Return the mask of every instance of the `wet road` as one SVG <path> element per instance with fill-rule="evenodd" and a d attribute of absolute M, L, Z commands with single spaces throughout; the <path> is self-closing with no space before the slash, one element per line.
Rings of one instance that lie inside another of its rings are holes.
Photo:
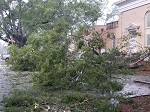
<path fill-rule="evenodd" d="M 120 91 L 116 93 L 127 95 L 127 97 L 132 97 L 144 95 L 150 95 L 150 74 L 146 75 L 118 75 L 114 77 L 119 77 L 118 80 L 120 82 L 123 84 L 123 89 Z"/>
<path fill-rule="evenodd" d="M 8 97 L 11 91 L 11 84 L 6 74 L 7 74 L 8 68 L 5 63 L 6 62 L 0 59 L 0 112 L 3 112 L 1 110 L 3 106 L 2 101 L 3 97 Z"/>

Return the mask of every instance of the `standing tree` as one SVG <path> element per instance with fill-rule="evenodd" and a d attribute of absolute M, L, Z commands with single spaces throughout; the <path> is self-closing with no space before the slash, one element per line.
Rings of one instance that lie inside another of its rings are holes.
<path fill-rule="evenodd" d="M 19 47 L 20 45 L 20 47 L 25 45 L 26 43 L 26 37 L 24 33 L 23 34 L 22 19 L 22 7 L 23 3 L 26 4 L 23 2 L 20 1 L 22 0 L 14 1 L 10 1 L 12 0 L 6 1 L 8 0 L 2 0 L 0 3 L 0 7 L 1 23 L 0 21 L 1 26 L 1 30 L 2 34 L 1 35 L 1 39 L 5 41 L 10 43 L 11 44 L 15 42 Z"/>
<path fill-rule="evenodd" d="M 36 32 L 40 33 L 39 32 L 43 29 L 45 30 L 50 29 L 54 29 L 55 26 L 57 22 L 62 20 L 63 17 L 67 23 L 72 27 L 71 32 L 72 30 L 77 28 L 77 25 L 85 25 L 85 23 L 89 25 L 93 25 L 90 23 L 94 23 L 101 15 L 102 14 L 100 10 L 102 5 L 101 6 L 102 2 L 97 1 L 85 0 L 80 1 L 76 0 L 28 0 L 28 3 L 23 0 L 1 0 L 0 3 L 0 15 L 1 19 L 0 21 L 1 39 L 12 44 L 13 39 L 14 43 L 21 47 L 25 45 L 28 37 L 31 33 Z M 67 29 L 62 29 L 65 31 L 68 33 L 69 32 L 65 30 Z"/>

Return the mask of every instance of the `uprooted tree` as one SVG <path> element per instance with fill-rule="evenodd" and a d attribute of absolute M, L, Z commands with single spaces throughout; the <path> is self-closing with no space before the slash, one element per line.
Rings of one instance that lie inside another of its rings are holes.
<path fill-rule="evenodd" d="M 81 89 L 85 87 L 87 89 L 98 88 L 103 87 L 107 85 L 107 83 L 113 83 L 109 79 L 110 75 L 109 70 L 111 67 L 107 66 L 111 57 L 113 58 L 116 55 L 97 55 L 93 52 L 95 48 L 101 49 L 103 46 L 102 35 L 97 33 L 93 33 L 93 40 L 91 40 L 87 46 L 80 42 L 84 37 L 84 36 L 89 34 L 89 30 L 97 19 L 102 15 L 101 11 L 102 2 L 95 0 L 84 0 L 80 1 L 68 0 L 57 0 L 51 1 L 47 0 L 39 1 L 36 0 L 35 4 L 26 10 L 28 12 L 24 17 L 22 26 L 24 25 L 33 28 L 31 32 L 27 32 L 31 34 L 28 39 L 28 46 L 25 46 L 18 49 L 16 46 L 12 46 L 12 48 L 10 48 L 10 52 L 11 56 L 9 61 L 13 69 L 22 70 L 35 70 L 40 72 L 34 75 L 34 80 L 37 84 L 46 86 L 50 86 L 55 89 L 59 88 L 64 89 L 64 88 L 69 89 L 69 88 L 74 89 Z M 72 52 L 69 52 L 70 43 L 74 41 L 77 46 L 81 47 Z M 79 58 L 77 56 L 80 51 L 84 54 Z M 35 1 L 33 0 L 27 3 L 28 5 Z M 108 88 L 108 92 L 111 88 L 111 84 Z M 111 63 L 111 66 L 116 65 L 113 63 Z M 37 27 L 31 27 L 35 25 Z M 22 29 L 27 29 L 23 27 L 22 27 Z"/>
<path fill-rule="evenodd" d="M 110 81 L 111 75 L 122 71 L 117 69 L 121 66 L 120 65 L 126 68 L 128 64 L 126 60 L 122 61 L 122 57 L 120 58 L 121 62 L 117 60 L 120 59 L 116 56 L 120 56 L 120 48 L 127 47 L 126 42 L 128 42 L 128 38 L 125 38 L 125 46 L 124 45 L 119 48 L 115 48 L 109 51 L 109 53 L 103 54 L 99 54 L 95 49 L 100 49 L 104 47 L 103 34 L 93 31 L 91 37 L 92 39 L 87 42 L 84 41 L 84 37 L 89 34 L 93 24 L 101 15 L 100 8 L 101 10 L 101 2 L 94 1 L 88 0 L 77 1 L 69 0 L 56 0 L 48 1 L 50 0 L 36 1 L 32 0 L 27 3 L 24 3 L 24 13 L 22 13 L 22 32 L 29 28 L 31 29 L 26 33 L 29 35 L 28 42 L 28 46 L 23 47 L 18 49 L 16 47 L 12 47 L 10 50 L 11 57 L 9 61 L 13 69 L 22 70 L 38 70 L 39 74 L 34 75 L 34 81 L 41 85 L 50 86 L 58 88 L 62 88 L 64 87 L 69 88 L 78 86 L 79 88 L 85 86 L 89 88 L 92 86 L 96 87 L 100 87 L 107 84 L 106 80 Z M 69 47 L 72 42 L 74 43 L 76 47 L 73 52 L 69 52 Z M 17 8 L 18 3 L 16 3 Z M 20 34 L 19 32 L 15 34 Z"/>

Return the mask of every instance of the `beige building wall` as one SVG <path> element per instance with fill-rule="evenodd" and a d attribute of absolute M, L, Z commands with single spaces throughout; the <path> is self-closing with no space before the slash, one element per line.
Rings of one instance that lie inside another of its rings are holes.
<path fill-rule="evenodd" d="M 101 34 L 102 37 L 105 45 L 104 44 L 104 48 L 102 48 L 102 52 L 106 52 L 107 48 L 108 50 L 108 45 L 107 45 L 109 41 L 106 42 L 107 38 L 107 30 L 106 25 L 98 25 L 96 26 L 95 27 L 95 31 L 96 31 Z"/>
<path fill-rule="evenodd" d="M 114 21 L 106 24 L 106 26 L 96 26 L 95 29 L 100 32 L 102 28 L 104 28 L 105 34 L 103 37 L 105 44 L 105 50 L 107 51 L 110 49 L 114 48 L 114 44 L 116 48 L 117 47 L 120 47 L 121 43 L 122 44 L 124 43 L 121 41 L 119 41 L 121 37 L 129 35 L 129 31 L 136 29 L 135 31 L 139 32 L 141 35 L 142 36 L 137 36 L 134 39 L 135 35 L 129 36 L 134 37 L 128 40 L 128 45 L 125 49 L 121 49 L 124 50 L 129 51 L 133 53 L 136 52 L 143 50 L 145 47 L 150 47 L 150 26 L 148 27 L 146 27 L 146 14 L 148 11 L 150 12 L 150 0 L 121 0 L 115 3 L 118 5 L 120 13 L 118 21 Z M 107 38 L 107 34 L 109 33 L 111 34 L 110 38 Z M 115 42 L 114 43 L 114 39 L 112 34 L 114 34 L 115 38 Z M 133 48 L 135 49 L 133 50 L 130 48 L 134 46 L 137 46 Z M 147 38 L 147 34 L 149 34 L 149 39 Z M 149 41 L 149 46 L 148 46 L 147 42 Z M 150 19 L 150 13 L 149 14 L 149 19 Z M 134 43 L 133 45 L 133 42 L 136 42 L 136 44 Z M 149 20 L 149 24 L 150 24 L 150 20 Z"/>
<path fill-rule="evenodd" d="M 147 45 L 146 41 L 147 41 L 145 37 L 146 37 L 145 32 L 146 32 L 145 23 L 145 16 L 146 12 L 150 10 L 150 3 L 148 4 L 141 6 L 125 11 L 122 12 L 119 16 L 119 29 L 118 27 L 117 31 L 115 35 L 116 35 L 117 41 L 118 43 L 119 38 L 120 38 L 124 35 L 127 35 L 128 34 L 128 30 L 125 28 L 128 28 L 131 24 L 135 24 L 135 25 L 139 26 L 138 32 L 142 33 L 141 34 L 141 37 L 137 37 L 138 46 L 141 45 L 141 47 L 146 47 Z M 138 47 L 138 52 L 140 49 L 140 47 Z M 120 44 L 116 44 L 118 45 Z"/>
<path fill-rule="evenodd" d="M 118 21 L 114 21 L 110 23 L 107 23 L 106 26 L 106 30 L 107 34 L 110 34 L 110 37 L 106 37 L 105 44 L 106 42 L 106 48 L 105 46 L 106 51 L 109 51 L 109 49 L 115 48 L 117 44 L 116 43 L 116 38 L 117 40 L 116 36 L 118 35 L 119 24 L 118 26 Z"/>
<path fill-rule="evenodd" d="M 101 34 L 105 45 L 103 49 L 105 49 L 105 52 L 109 51 L 109 49 L 111 49 L 115 46 L 112 44 L 117 44 L 115 43 L 117 42 L 113 40 L 113 34 L 117 34 L 118 24 L 117 25 L 117 26 L 110 28 L 109 29 L 107 25 L 99 25 L 95 26 L 95 30 Z M 103 32 L 101 31 L 103 28 Z M 111 37 L 108 36 L 109 34 L 110 36 Z M 114 21 L 113 23 L 115 23 Z M 114 43 L 112 42 L 114 41 Z"/>
<path fill-rule="evenodd" d="M 111 49 L 115 47 L 116 45 L 116 38 L 117 28 L 115 28 L 107 30 L 107 34 L 111 35 L 108 37 L 106 37 L 105 44 L 106 46 L 105 47 L 106 51 L 110 51 L 108 50 Z"/>

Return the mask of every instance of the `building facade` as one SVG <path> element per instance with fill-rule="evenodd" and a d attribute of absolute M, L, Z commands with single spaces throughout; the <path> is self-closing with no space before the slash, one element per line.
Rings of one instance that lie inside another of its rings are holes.
<path fill-rule="evenodd" d="M 116 35 L 117 40 L 123 36 L 133 32 L 138 32 L 142 35 L 138 37 L 138 36 L 133 35 L 129 41 L 129 49 L 131 52 L 132 53 L 137 52 L 141 50 L 141 48 L 148 47 L 150 46 L 150 0 L 121 0 L 117 2 L 114 4 L 118 6 L 119 16 L 118 24 L 119 28 L 117 30 L 118 33 Z"/>
<path fill-rule="evenodd" d="M 106 50 L 120 45 L 118 42 L 119 42 L 120 38 L 124 36 L 125 35 L 131 34 L 135 32 L 138 32 L 142 35 L 140 36 L 134 35 L 130 35 L 131 37 L 129 40 L 129 44 L 128 49 L 131 53 L 135 53 L 139 51 L 145 47 L 150 47 L 150 0 L 121 0 L 117 2 L 114 4 L 118 7 L 119 15 L 119 19 L 118 21 L 114 21 L 106 24 L 106 31 L 111 33 L 114 34 L 114 37 L 106 43 Z"/>
<path fill-rule="evenodd" d="M 125 37 L 130 36 L 128 40 L 128 44 L 125 49 L 121 49 L 129 52 L 127 53 L 135 53 L 141 51 L 146 47 L 150 47 L 150 0 L 120 0 L 114 4 L 118 7 L 119 14 L 119 18 L 117 21 L 113 21 L 104 25 L 99 25 L 95 26 L 95 31 L 96 31 L 103 35 L 102 37 L 104 41 L 104 48 L 103 48 L 98 52 L 102 52 L 101 53 L 109 51 L 109 49 L 115 48 L 116 47 L 120 47 L 121 44 L 124 44 L 119 40 L 123 37 Z M 84 39 L 89 40 L 93 36 L 89 35 L 84 37 L 86 38 Z M 140 33 L 140 35 L 133 35 L 136 33 Z M 110 36 L 108 39 L 107 34 L 110 34 Z M 70 47 L 73 48 L 75 47 Z M 74 45 L 73 43 L 72 45 Z"/>

